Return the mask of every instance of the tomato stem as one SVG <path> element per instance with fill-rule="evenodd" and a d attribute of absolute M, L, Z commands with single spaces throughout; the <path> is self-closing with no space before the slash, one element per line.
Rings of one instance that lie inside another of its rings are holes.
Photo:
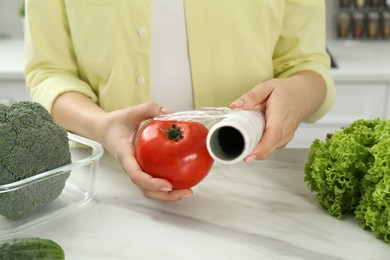
<path fill-rule="evenodd" d="M 178 142 L 182 135 L 181 129 L 176 126 L 176 124 L 172 124 L 172 127 L 168 129 L 164 130 L 163 130 L 168 139 Z"/>

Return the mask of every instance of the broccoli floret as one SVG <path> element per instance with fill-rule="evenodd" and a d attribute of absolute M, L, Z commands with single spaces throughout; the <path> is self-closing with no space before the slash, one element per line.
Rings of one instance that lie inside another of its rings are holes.
<path fill-rule="evenodd" d="M 67 164 L 71 162 L 71 157 L 68 138 L 66 130 L 54 122 L 51 116 L 45 108 L 38 103 L 27 101 L 21 101 L 10 106 L 0 105 L 0 185 L 12 183 Z M 0 215 L 13 219 L 21 217 L 31 211 L 49 203 L 58 197 L 61 193 L 65 185 L 65 182 L 70 173 L 65 173 L 9 192 L 0 193 Z"/>
<path fill-rule="evenodd" d="M 334 133 L 331 138 L 327 138 L 324 142 L 316 139 L 311 146 L 309 156 L 305 168 L 305 180 L 309 189 L 317 194 L 317 201 L 327 210 L 329 214 L 338 218 L 342 218 L 344 214 L 354 214 L 363 228 L 371 230 L 374 234 L 386 242 L 390 242 L 390 155 L 388 147 L 390 147 L 390 120 L 376 118 L 372 120 L 360 119 Z"/>

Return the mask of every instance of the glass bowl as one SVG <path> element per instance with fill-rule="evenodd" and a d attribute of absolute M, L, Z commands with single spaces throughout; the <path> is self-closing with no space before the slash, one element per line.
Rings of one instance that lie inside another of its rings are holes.
<path fill-rule="evenodd" d="M 27 194 L 43 183 L 50 185 L 50 181 L 57 179 L 61 179 L 66 180 L 65 185 L 61 193 L 55 200 L 32 211 L 20 218 L 14 219 L 10 219 L 0 215 L 0 236 L 10 236 L 31 227 L 36 226 L 65 213 L 84 205 L 93 198 L 95 191 L 95 183 L 99 160 L 102 156 L 104 152 L 103 147 L 98 143 L 80 136 L 68 132 L 69 143 L 70 141 L 71 163 L 36 175 L 16 182 L 3 185 L 0 185 L 0 200 L 6 198 L 12 200 L 20 199 L 20 197 L 16 198 L 15 196 L 22 196 L 19 194 Z"/>

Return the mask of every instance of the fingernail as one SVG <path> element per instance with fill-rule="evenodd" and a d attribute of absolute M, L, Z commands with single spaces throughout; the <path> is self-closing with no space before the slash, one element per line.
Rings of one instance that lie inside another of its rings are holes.
<path fill-rule="evenodd" d="M 163 107 L 162 109 L 161 107 L 161 112 L 165 114 L 169 114 L 174 112 L 172 109 Z"/>
<path fill-rule="evenodd" d="M 172 191 L 172 188 L 170 187 L 164 187 L 160 189 L 160 191 L 167 192 Z"/>
<path fill-rule="evenodd" d="M 182 199 L 188 198 L 192 196 L 192 193 L 188 193 L 184 194 L 181 198 Z"/>
<path fill-rule="evenodd" d="M 245 104 L 244 100 L 240 99 L 237 100 L 231 103 L 231 105 L 235 106 L 236 107 L 241 107 Z"/>
<path fill-rule="evenodd" d="M 252 155 L 251 155 L 245 158 L 245 161 L 246 163 L 250 163 L 254 161 L 255 159 L 256 161 L 257 156 L 258 155 L 254 154 Z"/>

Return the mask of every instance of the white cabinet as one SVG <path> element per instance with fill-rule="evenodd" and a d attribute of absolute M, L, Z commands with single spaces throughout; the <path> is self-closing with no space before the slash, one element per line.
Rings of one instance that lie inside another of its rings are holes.
<path fill-rule="evenodd" d="M 337 82 L 336 80 L 337 94 L 335 102 L 332 108 L 327 115 L 314 124 L 302 124 L 296 132 L 293 140 L 288 145 L 288 147 L 309 147 L 316 138 L 323 140 L 327 134 L 334 132 L 344 126 L 348 125 L 354 121 L 361 118 L 368 119 L 372 119 L 376 117 L 385 118 L 389 118 L 390 114 L 390 83 L 384 82 L 377 82 L 347 81 Z"/>
<path fill-rule="evenodd" d="M 347 82 L 337 83 L 336 81 L 337 90 L 337 94 L 335 102 L 331 110 L 326 116 L 318 121 L 319 124 L 335 124 L 339 125 L 348 124 L 360 118 L 372 119 L 376 117 L 386 117 L 388 87 L 386 83 L 353 82 Z"/>

